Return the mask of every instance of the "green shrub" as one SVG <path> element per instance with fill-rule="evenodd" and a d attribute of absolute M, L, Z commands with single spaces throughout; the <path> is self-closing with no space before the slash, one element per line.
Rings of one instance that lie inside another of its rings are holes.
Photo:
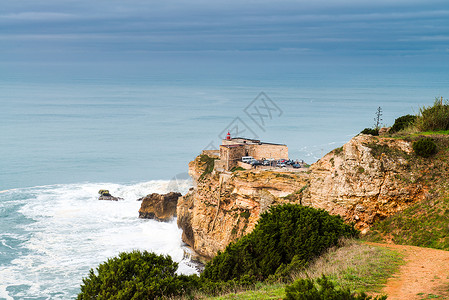
<path fill-rule="evenodd" d="M 200 161 L 204 163 L 205 167 L 204 171 L 200 177 L 199 180 L 203 179 L 205 176 L 213 171 L 215 163 L 215 160 L 219 158 L 214 158 L 210 157 L 207 155 L 202 154 L 201 156 L 200 154 Z"/>
<path fill-rule="evenodd" d="M 419 140 L 414 142 L 412 146 L 415 153 L 419 156 L 426 157 L 426 158 L 431 156 L 437 152 L 437 147 L 435 143 L 432 138 L 422 138 Z"/>
<path fill-rule="evenodd" d="M 366 128 L 360 132 L 362 133 L 360 134 L 367 134 L 375 136 L 378 136 L 379 135 L 379 131 L 378 129 Z"/>
<path fill-rule="evenodd" d="M 249 218 L 251 214 L 249 210 L 244 210 L 244 211 L 240 213 L 240 216 L 246 219 L 247 219 Z"/>
<path fill-rule="evenodd" d="M 389 131 L 389 133 L 394 133 L 402 130 L 408 127 L 414 123 L 417 117 L 417 116 L 407 114 L 396 119 L 394 124 Z"/>
<path fill-rule="evenodd" d="M 245 169 L 239 166 L 235 166 L 237 167 L 233 167 L 230 171 L 232 172 L 239 171 L 245 171 Z"/>
<path fill-rule="evenodd" d="M 416 120 L 416 124 L 417 128 L 421 131 L 432 131 L 449 130 L 449 105 L 447 101 L 444 105 L 441 100 L 436 99 L 433 106 L 428 107 L 424 107 L 420 109 L 420 114 Z"/>
<path fill-rule="evenodd" d="M 263 280 L 276 273 L 283 273 L 293 261 L 297 265 L 305 266 L 311 259 L 319 255 L 328 248 L 337 244 L 339 238 L 343 236 L 347 237 L 356 235 L 357 231 L 351 226 L 343 223 L 342 217 L 329 215 L 326 211 L 293 204 L 285 204 L 271 207 L 269 211 L 262 214 L 253 232 L 228 245 L 223 253 L 219 253 L 212 261 L 207 264 L 200 278 L 214 281 L 239 279 L 243 276 L 259 280 Z"/>
<path fill-rule="evenodd" d="M 344 289 L 336 289 L 333 283 L 330 281 L 323 275 L 322 277 L 317 279 L 316 282 L 320 287 L 318 289 L 313 279 L 300 279 L 285 288 L 286 294 L 285 300 L 368 300 L 373 299 L 371 296 L 367 296 L 364 292 L 358 295 L 351 292 L 348 288 Z M 374 298 L 374 300 L 383 300 L 387 299 L 387 296 L 381 296 Z"/>
<path fill-rule="evenodd" d="M 198 286 L 198 277 L 195 275 L 191 276 L 177 275 L 175 273 L 178 265 L 168 256 L 157 255 L 146 251 L 142 252 L 136 250 L 129 253 L 121 252 L 118 257 L 111 258 L 97 267 L 97 276 L 92 268 L 88 277 L 83 279 L 83 283 L 81 286 L 81 292 L 78 296 L 78 299 L 155 299 L 168 296 L 178 295 L 185 293 Z"/>

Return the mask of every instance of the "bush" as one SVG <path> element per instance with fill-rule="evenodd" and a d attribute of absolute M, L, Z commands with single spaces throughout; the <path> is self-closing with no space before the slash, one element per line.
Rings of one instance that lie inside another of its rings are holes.
<path fill-rule="evenodd" d="M 426 158 L 431 156 L 436 153 L 437 153 L 437 147 L 433 139 L 429 138 L 422 138 L 419 140 L 414 142 L 412 146 L 415 153 L 418 155 Z"/>
<path fill-rule="evenodd" d="M 389 131 L 389 133 L 394 133 L 402 130 L 408 127 L 414 123 L 417 117 L 417 116 L 407 114 L 396 119 L 394 124 Z"/>
<path fill-rule="evenodd" d="M 417 128 L 421 131 L 432 131 L 449 130 L 449 105 L 446 100 L 446 104 L 442 104 L 440 100 L 436 99 L 433 106 L 429 107 L 424 107 L 420 109 L 420 114 L 416 121 Z"/>
<path fill-rule="evenodd" d="M 214 281 L 235 279 L 239 280 L 243 276 L 257 280 L 263 280 L 274 274 L 284 274 L 293 261 L 295 265 L 304 266 L 313 258 L 319 255 L 328 248 L 337 244 L 339 238 L 343 236 L 347 237 L 356 235 L 357 231 L 351 226 L 343 223 L 342 217 L 329 215 L 326 211 L 293 204 L 286 204 L 271 207 L 269 212 L 263 213 L 253 232 L 228 245 L 223 253 L 219 253 L 212 261 L 207 264 L 200 278 Z"/>
<path fill-rule="evenodd" d="M 201 156 L 200 154 L 200 163 L 201 161 L 204 165 L 204 171 L 200 177 L 199 180 L 203 179 L 206 175 L 211 173 L 214 169 L 215 161 L 217 158 L 214 158 L 210 157 L 207 155 L 202 154 Z"/>
<path fill-rule="evenodd" d="M 233 167 L 230 171 L 232 172 L 241 171 L 245 171 L 245 169 L 239 166 L 235 166 L 237 167 Z"/>
<path fill-rule="evenodd" d="M 300 279 L 285 288 L 286 294 L 285 300 L 369 300 L 373 297 L 367 296 L 364 292 L 358 295 L 351 293 L 349 289 L 336 289 L 332 282 L 330 281 L 323 275 L 322 278 L 317 279 L 316 282 L 321 287 L 317 288 L 313 279 Z M 379 296 L 373 300 L 382 300 L 387 299 L 387 296 Z"/>
<path fill-rule="evenodd" d="M 97 276 L 92 268 L 88 277 L 83 279 L 83 283 L 81 286 L 81 292 L 78 296 L 78 299 L 155 299 L 168 296 L 179 295 L 192 289 L 198 284 L 198 277 L 195 275 L 191 276 L 177 275 L 175 273 L 178 265 L 168 256 L 157 255 L 146 251 L 142 252 L 136 250 L 129 253 L 121 252 L 119 256 L 107 260 L 107 262 L 100 264 L 97 268 Z"/>
<path fill-rule="evenodd" d="M 379 133 L 378 129 L 366 128 L 360 132 L 362 133 L 360 134 L 367 134 L 375 136 L 378 136 L 379 134 Z"/>

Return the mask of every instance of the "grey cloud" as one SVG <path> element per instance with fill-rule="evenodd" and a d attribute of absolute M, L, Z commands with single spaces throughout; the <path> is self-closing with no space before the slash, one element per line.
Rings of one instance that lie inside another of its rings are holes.
<path fill-rule="evenodd" d="M 26 48 L 50 53 L 54 51 L 78 52 L 93 53 L 110 52 L 121 53 L 156 51 L 178 52 L 191 51 L 272 51 L 306 53 L 328 53 L 332 55 L 357 55 L 394 53 L 398 54 L 427 51 L 440 51 L 447 48 L 449 5 L 442 1 L 386 1 L 335 1 L 329 0 L 309 1 L 233 1 L 222 2 L 200 1 L 142 1 L 138 0 L 122 1 L 114 0 L 80 1 L 66 1 L 43 0 L 39 1 L 9 1 L 3 8 L 3 13 L 0 17 L 0 41 L 16 41 L 2 45 L 0 51 L 2 57 L 14 58 L 14 52 L 26 53 Z"/>

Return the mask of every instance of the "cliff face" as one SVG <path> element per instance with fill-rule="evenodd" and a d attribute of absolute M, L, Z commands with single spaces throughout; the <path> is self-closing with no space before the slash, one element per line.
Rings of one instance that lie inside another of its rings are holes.
<path fill-rule="evenodd" d="M 197 159 L 189 164 L 189 173 L 196 184 L 195 189 L 179 199 L 177 208 L 178 224 L 183 230 L 183 240 L 192 247 L 199 254 L 208 257 L 214 256 L 218 250 L 222 250 L 232 241 L 252 231 L 260 215 L 272 205 L 291 201 L 290 197 L 284 197 L 302 188 L 308 183 L 304 179 L 304 174 L 244 171 L 235 172 L 231 174 L 218 173 L 201 176 L 205 172 L 198 157 Z"/>
<path fill-rule="evenodd" d="M 340 148 L 334 150 L 326 155 L 310 167 L 310 184 L 302 203 L 317 208 L 322 208 L 333 214 L 339 214 L 346 220 L 354 223 L 358 229 L 365 230 L 376 220 L 382 219 L 403 209 L 413 203 L 421 200 L 426 196 L 428 188 L 421 179 L 422 175 L 418 166 L 413 163 L 413 157 L 411 143 L 403 140 L 397 140 L 389 138 L 382 138 L 365 135 L 359 135 Z"/>
<path fill-rule="evenodd" d="M 179 199 L 177 208 L 178 226 L 183 229 L 183 240 L 202 256 L 213 257 L 218 250 L 222 250 L 231 242 L 252 230 L 261 214 L 272 205 L 288 202 L 293 202 L 318 208 L 322 208 L 333 214 L 339 214 L 347 221 L 355 223 L 357 228 L 364 230 L 377 220 L 392 214 L 425 197 L 428 187 L 424 184 L 418 168 L 412 161 L 411 144 L 403 140 L 398 140 L 361 135 L 354 138 L 341 148 L 336 149 L 323 157 L 306 172 L 284 172 L 248 170 L 231 173 L 222 173 L 214 172 L 207 174 L 206 167 L 199 157 L 189 163 L 189 173 L 195 182 L 195 188 L 187 194 Z"/>

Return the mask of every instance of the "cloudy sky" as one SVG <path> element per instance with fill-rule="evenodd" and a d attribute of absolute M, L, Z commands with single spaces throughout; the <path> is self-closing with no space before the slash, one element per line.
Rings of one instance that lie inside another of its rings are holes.
<path fill-rule="evenodd" d="M 384 58 L 411 57 L 434 61 L 449 60 L 449 2 L 445 0 L 414 1 L 410 0 L 379 0 L 375 1 L 353 0 L 342 1 L 326 0 L 316 1 L 290 0 L 268 1 L 221 1 L 193 0 L 189 1 L 111 0 L 38 0 L 0 0 L 0 62 L 59 61 L 91 61 L 100 60 L 123 61 L 161 59 L 180 59 L 191 56 L 209 58 L 230 56 L 235 57 L 261 57 L 305 59 L 312 57 L 320 59 L 337 58 Z"/>
<path fill-rule="evenodd" d="M 193 0 L 189 1 L 113 0 L 38 0 L 0 0 L 0 66 L 10 66 L 16 64 L 63 62 L 124 62 L 165 61 L 170 63 L 188 61 L 235 63 L 239 61 L 268 62 L 311 62 L 333 63 L 341 61 L 357 64 L 386 65 L 400 63 L 404 66 L 411 64 L 423 66 L 449 66 L 449 2 L 442 0 L 415 1 L 411 0 L 382 0 L 372 1 L 356 0 L 336 1 L 332 0 L 226 1 Z"/>

